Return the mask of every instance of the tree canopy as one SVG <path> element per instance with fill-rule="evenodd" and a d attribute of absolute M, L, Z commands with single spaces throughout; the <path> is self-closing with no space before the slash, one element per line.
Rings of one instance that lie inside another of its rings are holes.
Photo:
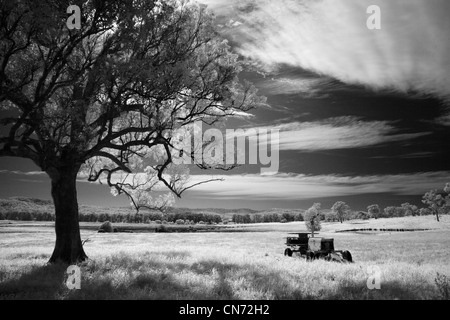
<path fill-rule="evenodd" d="M 313 237 L 315 232 L 321 230 L 320 217 L 321 204 L 319 203 L 314 203 L 309 209 L 305 211 L 304 215 L 304 219 L 306 227 L 307 227 L 308 231 L 310 231 Z"/>
<path fill-rule="evenodd" d="M 331 208 L 332 212 L 336 214 L 340 222 L 342 223 L 345 218 L 348 214 L 350 210 L 350 208 L 345 202 L 341 201 L 337 201 Z"/>

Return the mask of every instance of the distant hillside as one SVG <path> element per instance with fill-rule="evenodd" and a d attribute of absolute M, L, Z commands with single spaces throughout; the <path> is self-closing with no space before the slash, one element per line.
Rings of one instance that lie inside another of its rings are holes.
<path fill-rule="evenodd" d="M 37 199 L 21 197 L 13 197 L 8 199 L 0 199 L 0 212 L 9 212 L 13 211 L 18 212 L 32 212 L 39 211 L 46 212 L 53 209 L 52 201 Z"/>
<path fill-rule="evenodd" d="M 276 208 L 264 210 L 258 210 L 246 208 L 231 209 L 217 208 L 180 208 L 174 207 L 167 210 L 167 214 L 185 214 L 190 213 L 210 215 L 219 215 L 224 219 L 231 219 L 234 214 L 244 215 L 248 214 L 251 216 L 255 214 L 265 215 L 264 214 L 302 213 L 306 210 L 300 209 L 284 209 Z M 54 207 L 52 201 L 25 197 L 12 197 L 8 199 L 0 199 L 0 213 L 16 212 L 31 213 L 37 212 L 41 213 L 54 214 Z M 134 210 L 126 207 L 120 208 L 111 208 L 81 205 L 79 207 L 80 214 L 98 214 L 133 214 Z M 147 211 L 148 212 L 154 213 L 156 212 Z"/>
<path fill-rule="evenodd" d="M 12 197 L 8 199 L 0 199 L 0 212 L 5 220 L 6 214 L 12 212 L 21 214 L 25 214 L 25 218 L 28 219 L 26 214 L 31 213 L 37 213 L 49 215 L 54 215 L 54 207 L 52 201 L 25 197 Z M 180 208 L 175 207 L 167 209 L 167 214 L 174 214 L 174 215 L 189 214 L 220 215 L 224 221 L 231 219 L 234 214 L 245 215 L 249 214 L 251 217 L 255 214 L 261 214 L 259 215 L 278 213 L 278 214 L 303 212 L 305 210 L 297 209 L 279 209 L 257 210 L 246 208 L 233 209 L 215 208 L 196 209 L 194 208 Z M 130 208 L 125 207 L 121 208 L 111 208 L 80 205 L 79 207 L 80 215 L 110 215 L 115 214 L 126 215 L 133 214 L 136 212 Z M 146 212 L 152 214 L 160 213 L 156 211 L 142 211 L 143 215 Z"/>
<path fill-rule="evenodd" d="M 10 200 L 24 202 L 28 203 L 31 205 L 36 205 L 40 206 L 47 205 L 53 205 L 53 201 L 49 200 L 38 199 L 36 198 L 21 197 L 17 196 L 19 197 L 12 197 L 8 199 Z"/>

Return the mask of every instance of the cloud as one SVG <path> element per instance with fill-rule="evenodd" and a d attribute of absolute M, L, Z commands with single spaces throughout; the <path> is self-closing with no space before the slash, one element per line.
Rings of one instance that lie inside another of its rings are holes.
<path fill-rule="evenodd" d="M 258 62 L 268 70 L 272 70 L 283 64 L 298 67 L 338 79 L 346 83 L 363 85 L 376 89 L 391 89 L 402 92 L 416 91 L 437 96 L 444 99 L 450 99 L 450 42 L 448 38 L 450 31 L 450 22 L 448 15 L 450 4 L 447 0 L 322 0 L 318 1 L 306 0 L 245 0 L 201 0 L 223 19 L 240 23 L 224 26 L 224 33 L 237 44 L 237 49 L 241 54 Z M 369 15 L 365 12 L 370 5 L 378 5 L 381 9 L 381 30 L 370 30 L 365 26 Z"/>
<path fill-rule="evenodd" d="M 259 89 L 263 89 L 265 93 L 273 95 L 294 95 L 292 94 L 300 95 L 305 98 L 325 98 L 329 95 L 322 93 L 327 82 L 328 81 L 318 78 L 294 78 L 282 77 L 280 78 L 273 78 L 269 80 L 264 81 L 258 85 Z"/>
<path fill-rule="evenodd" d="M 186 195 L 194 193 L 197 198 L 225 200 L 241 199 L 250 200 L 294 200 L 317 199 L 330 197 L 362 195 L 366 194 L 387 193 L 397 195 L 420 195 L 431 189 L 442 189 L 446 183 L 450 181 L 450 171 L 439 171 L 435 172 L 421 172 L 406 174 L 358 176 L 328 175 L 310 175 L 291 173 L 280 173 L 273 175 L 243 174 L 219 175 L 190 175 L 189 185 L 203 181 L 222 178 L 224 181 L 213 181 L 205 184 L 201 184 L 188 191 Z M 24 176 L 37 175 L 34 171 L 29 172 L 0 170 L 0 174 L 11 173 Z"/>
<path fill-rule="evenodd" d="M 11 170 L 0 170 L 0 174 L 11 174 L 20 175 L 33 176 L 46 175 L 46 173 L 42 171 L 31 171 L 25 172 L 27 171 Z"/>
<path fill-rule="evenodd" d="M 195 187 L 192 192 L 200 193 L 200 197 L 215 199 L 279 200 L 299 200 L 330 197 L 380 193 L 389 193 L 397 195 L 420 195 L 431 189 L 441 189 L 450 179 L 450 171 L 424 172 L 407 174 L 389 175 L 354 176 L 324 175 L 311 176 L 300 174 L 281 173 L 271 176 L 254 175 L 250 174 L 242 175 L 227 175 L 221 176 L 225 181 L 212 182 Z M 190 177 L 193 183 L 211 178 L 205 175 L 194 175 Z"/>
<path fill-rule="evenodd" d="M 435 119 L 435 123 L 439 124 L 440 125 L 446 126 L 450 126 L 450 114 L 446 114 L 444 115 L 439 117 Z"/>
<path fill-rule="evenodd" d="M 393 124 L 387 121 L 362 121 L 355 117 L 346 116 L 344 117 L 330 118 L 322 121 L 308 122 L 293 122 L 262 127 L 253 128 L 256 134 L 261 133 L 263 129 L 268 131 L 273 130 L 279 130 L 279 150 L 298 150 L 307 151 L 328 150 L 367 147 L 384 143 L 408 140 L 430 134 L 429 132 L 407 133 L 398 133 Z"/>

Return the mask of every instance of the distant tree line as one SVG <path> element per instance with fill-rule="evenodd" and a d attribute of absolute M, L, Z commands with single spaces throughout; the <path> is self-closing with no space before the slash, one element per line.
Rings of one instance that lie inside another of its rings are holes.
<path fill-rule="evenodd" d="M 321 221 L 332 222 L 337 221 L 342 222 L 346 220 L 380 218 L 389 218 L 411 216 L 435 215 L 439 222 L 439 215 L 450 213 L 450 185 L 448 182 L 441 193 L 436 190 L 432 190 L 424 194 L 422 202 L 428 206 L 422 208 L 408 203 L 404 203 L 399 206 L 387 206 L 383 210 L 376 204 L 369 205 L 366 212 L 362 211 L 352 211 L 349 205 L 342 201 L 338 201 L 331 206 L 331 211 L 324 213 L 321 209 L 320 203 L 316 203 L 309 209 L 302 213 L 300 212 L 294 213 L 290 212 L 276 213 L 233 214 L 231 221 L 238 224 L 255 223 L 283 222 L 302 221 Z M 158 223 L 165 222 L 181 224 L 181 220 L 185 223 L 205 223 L 210 224 L 223 222 L 221 214 L 204 213 L 185 211 L 177 211 L 166 213 L 157 212 L 131 213 L 117 213 L 109 214 L 107 213 L 79 212 L 79 221 L 84 222 L 102 222 L 147 223 L 154 221 Z M 0 220 L 43 221 L 55 221 L 55 215 L 47 211 L 29 211 L 11 210 L 7 209 L 0 212 Z M 306 220 L 305 214 L 309 215 Z"/>
<path fill-rule="evenodd" d="M 54 214 L 49 212 L 31 211 L 7 211 L 5 212 L 0 212 L 0 220 L 10 220 L 31 221 L 53 221 L 55 220 L 55 216 Z"/>
<path fill-rule="evenodd" d="M 258 223 L 281 222 L 304 221 L 303 213 L 292 213 L 286 212 L 284 213 L 277 213 L 255 214 L 233 214 L 232 218 L 232 222 L 240 224 L 251 223 Z"/>
<path fill-rule="evenodd" d="M 380 218 L 389 218 L 413 216 L 435 215 L 438 222 L 440 215 L 450 213 L 450 183 L 447 183 L 442 193 L 437 190 L 433 190 L 426 192 L 422 198 L 422 202 L 428 206 L 420 208 L 407 202 L 397 206 L 387 206 L 382 211 L 378 204 L 373 204 L 368 206 L 366 211 L 352 211 L 349 205 L 342 201 L 338 201 L 331 206 L 331 211 L 324 213 L 321 209 L 321 203 L 316 203 L 303 213 L 261 214 L 233 214 L 232 221 L 236 223 L 253 223 L 278 222 L 305 221 L 312 229 L 316 228 L 315 231 L 320 230 L 320 221 L 332 222 L 337 221 L 342 222 L 346 220 Z"/>
<path fill-rule="evenodd" d="M 157 212 L 141 213 L 116 213 L 112 214 L 104 213 L 85 213 L 79 212 L 79 222 L 102 222 L 109 221 L 115 223 L 119 222 L 128 223 L 149 223 L 152 221 L 163 221 L 176 223 L 177 220 L 188 221 L 194 223 L 199 223 L 201 222 L 209 224 L 222 222 L 222 218 L 219 214 L 201 213 L 195 213 L 191 212 L 183 213 L 178 212 L 165 214 Z M 36 211 L 9 211 L 5 212 L 0 212 L 0 220 L 40 221 L 55 221 L 55 216 L 53 213 Z"/>

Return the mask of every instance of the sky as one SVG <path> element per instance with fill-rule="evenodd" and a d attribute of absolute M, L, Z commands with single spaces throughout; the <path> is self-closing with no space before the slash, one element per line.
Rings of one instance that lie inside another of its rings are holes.
<path fill-rule="evenodd" d="M 186 192 L 176 205 L 180 207 L 205 208 L 211 207 L 264 209 L 273 208 L 307 208 L 315 202 L 322 202 L 322 208 L 329 208 L 337 200 L 346 201 L 354 210 L 364 210 L 368 205 L 376 203 L 383 207 L 408 202 L 421 205 L 421 195 L 431 189 L 442 189 L 450 179 L 450 39 L 449 1 L 443 0 L 260 0 L 256 1 L 202 0 L 215 15 L 218 28 L 236 53 L 252 67 L 241 74 L 241 80 L 250 80 L 267 99 L 267 104 L 244 115 L 226 121 L 226 127 L 232 129 L 273 129 L 279 131 L 279 168 L 276 174 L 261 174 L 261 165 L 244 165 L 228 172 L 191 170 L 192 182 L 212 177 L 223 177 L 224 181 L 202 184 Z M 22 159 L 0 158 L 0 198 L 27 196 L 50 199 L 50 185 L 48 177 L 29 161 Z M 126 198 L 112 197 L 107 187 L 88 183 L 80 179 L 78 186 L 79 203 L 106 206 L 128 205 Z M 366 23 L 371 14 L 366 11 L 371 4 L 380 7 L 380 29 L 370 30 Z"/>

